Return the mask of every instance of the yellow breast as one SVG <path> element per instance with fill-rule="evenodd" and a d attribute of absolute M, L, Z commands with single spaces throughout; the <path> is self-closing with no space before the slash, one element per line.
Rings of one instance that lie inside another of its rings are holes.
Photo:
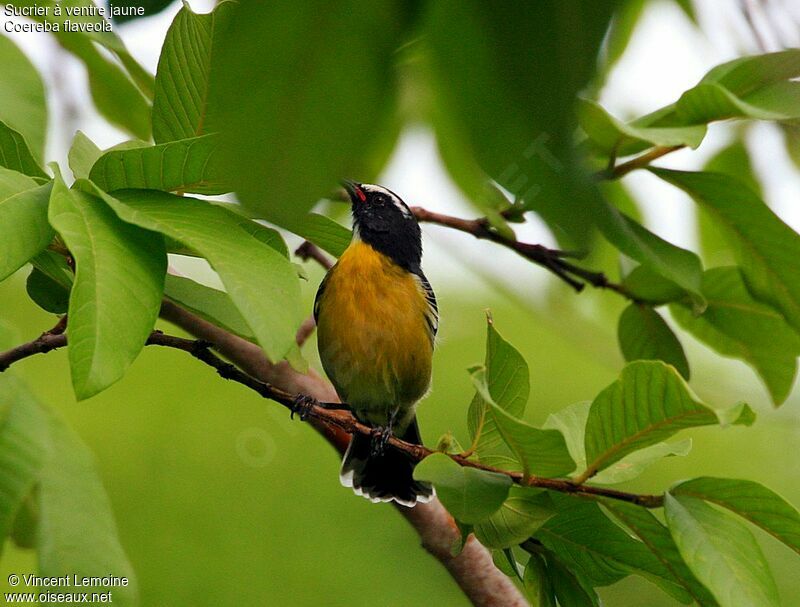
<path fill-rule="evenodd" d="M 318 345 L 323 366 L 343 399 L 356 409 L 369 410 L 388 410 L 392 407 L 408 408 L 425 394 L 429 386 L 433 345 L 426 322 L 427 302 L 415 276 L 363 242 L 355 241 L 344 253 L 329 274 L 318 303 Z"/>

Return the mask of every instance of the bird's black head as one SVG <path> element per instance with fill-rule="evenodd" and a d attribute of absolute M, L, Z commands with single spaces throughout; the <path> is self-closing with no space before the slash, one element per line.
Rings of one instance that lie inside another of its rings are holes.
<path fill-rule="evenodd" d="M 419 269 L 422 254 L 421 231 L 416 219 L 410 209 L 395 193 L 379 185 L 363 184 L 348 180 L 342 182 L 349 195 L 352 205 L 354 236 L 389 257 L 399 265 L 410 271 L 415 271 Z"/>

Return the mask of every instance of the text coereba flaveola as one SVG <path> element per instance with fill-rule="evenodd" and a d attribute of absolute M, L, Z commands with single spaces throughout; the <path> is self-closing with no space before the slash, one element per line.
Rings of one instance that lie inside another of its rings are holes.
<path fill-rule="evenodd" d="M 430 384 L 433 348 L 438 325 L 438 311 L 435 296 L 421 268 L 421 230 L 410 208 L 394 193 L 381 186 L 345 181 L 344 185 L 350 197 L 353 217 L 353 237 L 351 243 L 322 281 L 315 300 L 314 313 L 318 328 L 318 347 L 323 366 L 343 402 L 347 403 L 358 420 L 377 429 L 374 436 L 355 435 L 344 457 L 340 476 L 342 483 L 372 501 L 395 501 L 408 506 L 428 501 L 434 496 L 431 485 L 412 479 L 414 462 L 396 449 L 384 448 L 389 432 L 408 442 L 421 443 L 415 412 L 417 402 L 427 393 Z"/>

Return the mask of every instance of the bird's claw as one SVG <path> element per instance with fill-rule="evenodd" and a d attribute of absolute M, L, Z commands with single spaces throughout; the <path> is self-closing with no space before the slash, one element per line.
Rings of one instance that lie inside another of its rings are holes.
<path fill-rule="evenodd" d="M 391 428 L 387 427 L 377 427 L 372 429 L 371 438 L 371 455 L 379 457 L 383 455 L 389 440 L 393 434 Z"/>
<path fill-rule="evenodd" d="M 290 419 L 293 419 L 295 414 L 297 413 L 301 421 L 304 421 L 313 407 L 320 404 L 315 398 L 306 395 L 298 394 L 292 402 L 291 409 Z"/>

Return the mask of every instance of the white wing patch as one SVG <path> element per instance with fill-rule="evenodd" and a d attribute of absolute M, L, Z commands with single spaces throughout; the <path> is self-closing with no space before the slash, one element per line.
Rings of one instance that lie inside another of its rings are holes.
<path fill-rule="evenodd" d="M 394 193 L 385 187 L 373 184 L 362 184 L 361 187 L 365 192 L 372 193 L 381 193 L 387 196 L 398 210 L 406 217 L 411 217 L 412 214 L 408 206 Z"/>

